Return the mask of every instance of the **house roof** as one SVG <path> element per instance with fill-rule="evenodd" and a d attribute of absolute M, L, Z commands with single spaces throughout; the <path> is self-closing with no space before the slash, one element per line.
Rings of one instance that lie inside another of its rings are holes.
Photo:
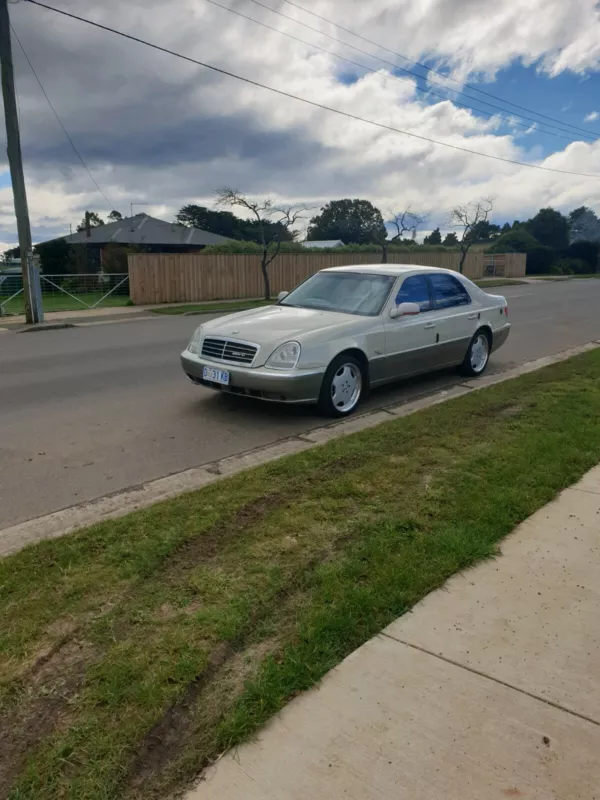
<path fill-rule="evenodd" d="M 90 228 L 90 236 L 87 236 L 85 230 L 63 237 L 69 244 L 91 244 L 102 245 L 111 243 L 137 245 L 192 246 L 203 246 L 223 244 L 231 241 L 225 237 L 199 229 L 168 222 L 152 217 L 144 213 L 140 214 L 111 223 Z"/>
<path fill-rule="evenodd" d="M 303 246 L 309 248 L 328 248 L 344 246 L 344 241 L 337 239 L 339 240 L 314 240 L 301 242 Z"/>

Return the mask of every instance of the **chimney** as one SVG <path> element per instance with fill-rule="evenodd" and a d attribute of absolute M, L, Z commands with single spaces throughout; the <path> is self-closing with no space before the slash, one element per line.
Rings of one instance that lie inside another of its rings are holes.
<path fill-rule="evenodd" d="M 85 224 L 86 238 L 90 238 L 91 236 L 90 215 L 89 211 L 85 211 Z"/>

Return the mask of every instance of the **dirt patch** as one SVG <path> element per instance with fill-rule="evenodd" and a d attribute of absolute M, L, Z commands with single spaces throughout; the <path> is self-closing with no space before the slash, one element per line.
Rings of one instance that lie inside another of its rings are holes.
<path fill-rule="evenodd" d="M 87 666 L 96 660 L 97 654 L 89 643 L 83 641 L 69 640 L 61 643 L 39 656 L 29 671 L 22 690 L 7 709 L 0 713 L 0 797 L 8 797 L 13 781 L 21 771 L 28 757 L 35 750 L 36 744 L 57 730 L 69 725 L 69 698 L 73 697 L 83 682 Z"/>
<path fill-rule="evenodd" d="M 508 405 L 501 408 L 496 411 L 496 416 L 497 416 L 503 419 L 510 418 L 516 416 L 522 412 L 525 407 L 521 404 L 515 404 L 511 405 Z"/>
<path fill-rule="evenodd" d="M 126 796 L 150 798 L 155 796 L 152 786 L 156 779 L 161 783 L 164 779 L 164 771 L 175 765 L 192 742 L 198 743 L 198 752 L 207 750 L 206 743 L 207 731 L 214 730 L 217 722 L 234 703 L 244 687 L 245 683 L 265 657 L 277 651 L 280 643 L 275 637 L 235 652 L 225 646 L 216 651 L 207 668 L 187 689 L 183 696 L 149 732 L 137 750 L 122 792 Z M 209 764 L 198 762 L 197 767 L 198 773 Z"/>
<path fill-rule="evenodd" d="M 220 521 L 210 529 L 181 544 L 170 556 L 164 566 L 165 579 L 178 578 L 199 564 L 211 562 L 217 555 L 228 541 L 238 536 L 258 522 L 272 510 L 284 504 L 288 498 L 286 494 L 274 492 L 252 500 L 241 507 L 230 519 Z"/>
<path fill-rule="evenodd" d="M 202 602 L 196 600 L 183 607 L 177 607 L 170 603 L 165 603 L 160 606 L 153 616 L 159 621 L 169 621 L 181 615 L 186 616 L 191 616 L 198 612 L 203 606 Z"/>
<path fill-rule="evenodd" d="M 163 716 L 146 735 L 138 747 L 131 765 L 126 785 L 130 789 L 137 789 L 142 787 L 152 775 L 159 774 L 172 759 L 174 754 L 179 751 L 188 739 L 193 720 L 193 711 L 208 684 L 214 681 L 224 666 L 232 657 L 234 653 L 230 645 L 224 642 L 213 654 L 207 666 L 186 689 L 179 701 L 169 708 Z"/>
<path fill-rule="evenodd" d="M 312 470 L 311 483 L 316 483 L 320 484 L 324 480 L 337 477 L 364 465 L 365 460 L 364 456 L 357 453 L 351 453 L 323 465 L 318 469 Z"/>

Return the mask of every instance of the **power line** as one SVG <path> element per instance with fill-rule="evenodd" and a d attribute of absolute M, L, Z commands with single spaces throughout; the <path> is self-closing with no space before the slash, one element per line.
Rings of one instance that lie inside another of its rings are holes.
<path fill-rule="evenodd" d="M 343 61 L 373 74 L 379 74 L 378 70 L 374 69 L 332 51 L 283 31 L 222 4 L 214 0 L 205 0 L 211 4 L 274 32 Z M 453 99 L 449 101 L 457 106 L 474 111 L 490 118 L 495 118 L 521 127 L 529 131 L 532 127 L 513 118 L 500 116 Z M 417 85 L 411 80 L 388 73 L 389 78 L 409 85 L 419 92 L 438 97 L 447 102 L 449 98 L 428 88 L 423 88 Z M 581 141 L 581 136 L 578 140 L 571 136 L 553 132 L 538 128 L 541 133 L 564 139 L 570 142 Z"/>
<path fill-rule="evenodd" d="M 291 0 L 283 0 L 284 2 L 321 20 L 372 45 L 382 49 L 388 52 L 428 71 L 439 75 L 445 79 L 458 85 L 463 86 L 521 110 L 527 111 L 549 120 L 582 132 L 597 138 L 598 134 L 562 121 L 504 99 L 501 97 L 467 83 L 463 83 L 432 68 L 417 61 L 415 61 L 401 54 L 367 38 L 351 29 L 346 28 L 306 8 Z"/>
<path fill-rule="evenodd" d="M 478 102 L 505 113 L 512 113 L 507 109 L 503 108 L 480 98 L 473 97 L 463 91 L 454 90 L 449 88 L 444 84 L 426 77 L 414 71 L 398 65 L 392 62 L 338 38 L 319 29 L 305 23 L 300 20 L 285 14 L 258 0 L 248 0 L 256 5 L 319 34 L 371 58 L 373 58 L 391 67 L 396 70 L 418 78 L 432 85 L 443 87 L 447 91 L 453 91 L 459 95 Z M 571 134 L 571 132 L 558 127 L 549 123 L 542 123 L 538 120 L 533 119 L 522 114 L 516 114 L 521 118 L 537 125 L 541 124 L 565 134 Z M 594 134 L 583 132 L 586 137 L 595 141 Z M 581 141 L 581 134 L 579 137 Z"/>
<path fill-rule="evenodd" d="M 348 112 L 333 108 L 317 102 L 301 97 L 206 63 L 161 46 L 149 42 L 140 38 L 65 11 L 50 6 L 36 0 L 25 0 L 25 1 L 54 12 L 66 17 L 80 21 L 97 28 L 173 56 L 223 75 L 228 76 L 287 98 L 296 100 L 312 107 L 323 110 L 388 131 L 401 134 L 437 145 L 502 162 L 544 171 L 581 177 L 600 178 L 599 174 L 582 173 L 558 169 L 501 157 L 472 150 L 461 146 L 435 140 L 431 138 L 370 120 Z"/>
<path fill-rule="evenodd" d="M 63 131 L 67 139 L 90 178 L 106 202 L 110 210 L 115 207 L 108 199 L 91 173 L 58 115 L 43 85 L 34 68 L 32 63 L 27 54 L 12 24 L 11 25 L 11 30 L 28 64 L 56 119 Z"/>

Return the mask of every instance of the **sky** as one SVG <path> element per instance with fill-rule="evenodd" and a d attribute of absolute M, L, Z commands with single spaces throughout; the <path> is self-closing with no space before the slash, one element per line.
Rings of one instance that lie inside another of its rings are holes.
<path fill-rule="evenodd" d="M 111 210 L 143 212 L 171 221 L 180 207 L 191 202 L 213 207 L 215 191 L 228 185 L 256 198 L 271 197 L 277 204 L 309 207 L 307 218 L 331 199 L 354 197 L 370 199 L 387 218 L 408 208 L 429 216 L 428 230 L 439 225 L 445 231 L 452 206 L 492 196 L 496 223 L 531 217 L 540 207 L 553 206 L 565 212 L 584 204 L 600 212 L 600 6 L 593 0 L 368 0 L 297 0 L 320 19 L 286 0 L 217 0 L 239 15 L 204 0 L 47 0 L 48 3 L 269 86 L 410 133 L 508 160 L 599 176 L 595 178 L 559 174 L 493 160 L 339 116 L 181 60 L 20 0 L 10 4 L 11 23 L 61 120 L 102 192 L 98 190 L 67 140 L 14 37 L 13 46 L 26 181 L 34 242 L 68 233 L 89 209 L 105 216 Z M 8 165 L 0 160 L 0 249 L 15 245 L 17 237 Z M 363 39 L 332 25 L 332 21 L 361 35 Z M 267 29 L 244 17 L 250 17 L 276 29 Z M 7 151 L 2 127 L 0 153 Z"/>

